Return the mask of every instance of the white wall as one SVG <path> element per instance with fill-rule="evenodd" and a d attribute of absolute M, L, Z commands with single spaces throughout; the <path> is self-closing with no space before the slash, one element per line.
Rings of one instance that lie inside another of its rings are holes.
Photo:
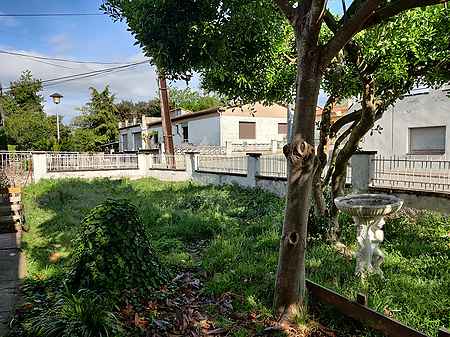
<path fill-rule="evenodd" d="M 174 144 L 179 144 L 183 143 L 182 125 L 188 125 L 188 131 L 189 143 L 197 145 L 220 145 L 220 121 L 218 116 L 211 116 L 206 118 L 190 120 L 179 122 L 174 123 L 173 126 Z M 178 134 L 177 131 L 177 124 L 178 126 Z"/>
<path fill-rule="evenodd" d="M 257 117 L 243 116 L 221 116 L 221 121 L 220 125 L 221 129 L 221 142 L 223 146 L 229 141 L 236 143 L 240 143 L 244 142 L 251 143 L 270 143 L 272 139 L 281 141 L 286 138 L 286 135 L 278 134 L 278 123 L 286 123 L 286 118 Z M 246 122 L 256 122 L 256 139 L 239 139 L 239 121 Z"/>
<path fill-rule="evenodd" d="M 134 151 L 135 149 L 134 140 L 134 136 L 133 134 L 137 132 L 141 132 L 141 128 L 140 124 L 135 126 L 129 127 L 127 128 L 119 129 L 119 151 Z M 123 148 L 122 136 L 123 134 L 127 134 L 128 140 L 128 148 L 126 149 Z M 144 144 L 144 142 L 141 143 Z"/>
<path fill-rule="evenodd" d="M 429 93 L 409 96 L 405 97 L 387 110 L 381 119 L 377 122 L 383 129 L 379 135 L 376 131 L 372 136 L 367 135 L 364 139 L 362 146 L 364 150 L 376 151 L 383 156 L 400 155 L 406 155 L 409 151 L 409 128 L 415 127 L 446 126 L 446 148 L 445 155 L 450 156 L 450 99 L 444 90 L 430 90 Z"/>

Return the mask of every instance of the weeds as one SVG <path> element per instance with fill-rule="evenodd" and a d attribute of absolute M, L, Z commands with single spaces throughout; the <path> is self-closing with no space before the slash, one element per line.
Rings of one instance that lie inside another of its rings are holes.
<path fill-rule="evenodd" d="M 147 232 L 152 236 L 153 246 L 163 262 L 175 271 L 188 269 L 204 274 L 205 282 L 202 293 L 215 297 L 231 292 L 241 299 L 232 304 L 235 311 L 242 311 L 264 317 L 271 316 L 271 305 L 284 207 L 284 200 L 258 189 L 246 189 L 233 186 L 214 187 L 197 185 L 190 183 L 166 183 L 151 179 L 132 181 L 118 181 L 100 180 L 88 181 L 70 179 L 55 181 L 44 181 L 26 188 L 25 203 L 27 219 L 31 227 L 23 245 L 28 261 L 30 283 L 47 282 L 58 278 L 71 260 L 73 249 L 73 240 L 77 235 L 81 221 L 92 208 L 110 197 L 130 199 L 137 207 Z M 354 300 L 359 291 L 368 294 L 370 307 L 431 335 L 436 335 L 440 326 L 450 327 L 450 223 L 448 218 L 426 212 L 415 220 L 402 217 L 388 219 L 386 226 L 386 237 L 383 247 L 387 255 L 383 268 L 385 279 L 373 277 L 364 283 L 354 276 L 355 261 L 351 254 L 355 247 L 355 229 L 349 217 L 341 216 L 342 237 L 347 249 L 343 252 L 321 240 L 311 240 L 307 253 L 307 270 L 309 278 Z M 347 328 L 343 327 L 345 320 L 322 306 L 319 310 L 312 310 L 312 317 L 340 331 L 339 335 L 374 336 L 372 332 L 351 323 Z M 245 328 L 234 332 L 234 336 L 246 336 Z M 302 324 L 309 317 L 302 315 L 299 320 Z M 227 326 L 225 318 L 222 323 Z"/>

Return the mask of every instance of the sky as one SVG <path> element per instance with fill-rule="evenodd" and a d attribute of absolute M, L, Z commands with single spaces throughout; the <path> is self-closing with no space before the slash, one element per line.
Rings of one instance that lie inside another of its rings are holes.
<path fill-rule="evenodd" d="M 45 17 L 0 17 L 0 50 L 54 58 L 66 58 L 89 61 L 129 63 L 146 60 L 139 46 L 135 45 L 135 40 L 124 23 L 115 23 L 106 15 L 99 16 Z M 157 86 L 155 70 L 150 64 L 143 64 L 129 70 L 51 86 L 43 90 L 45 112 L 52 115 L 57 112 L 64 117 L 62 122 L 67 123 L 80 112 L 77 110 L 89 100 L 89 87 L 93 86 L 101 90 L 108 84 L 118 100 L 126 99 L 135 101 L 152 99 L 157 93 Z M 31 70 L 34 77 L 44 80 L 112 67 L 108 65 L 58 63 L 60 67 L 16 56 L 0 54 L 0 82 L 4 88 L 8 88 L 10 82 L 17 79 L 24 70 Z M 99 9 L 102 0 L 0 0 L 0 14 L 69 13 L 102 13 Z M 55 105 L 49 97 L 54 91 L 64 95 L 61 104 Z M 194 89 L 199 90 L 199 78 L 195 77 L 189 84 Z M 330 0 L 330 7 L 338 9 L 341 0 Z M 173 84 L 181 88 L 186 87 L 185 81 Z M 43 61 L 49 63 L 57 63 L 50 61 Z M 321 95 L 321 102 L 325 98 Z"/>

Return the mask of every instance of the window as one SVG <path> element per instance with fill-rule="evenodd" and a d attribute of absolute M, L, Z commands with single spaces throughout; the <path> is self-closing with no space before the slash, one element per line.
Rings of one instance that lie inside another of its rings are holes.
<path fill-rule="evenodd" d="M 446 126 L 438 126 L 436 127 L 429 127 L 409 128 L 409 152 L 412 154 L 441 154 L 445 153 Z"/>
<path fill-rule="evenodd" d="M 142 149 L 142 136 L 141 132 L 135 132 L 137 133 L 133 133 L 134 150 L 137 151 L 141 149 Z"/>
<path fill-rule="evenodd" d="M 122 137 L 122 151 L 127 151 L 128 149 L 128 136 L 127 134 L 123 134 Z"/>
<path fill-rule="evenodd" d="M 184 126 L 182 126 L 182 130 L 183 142 L 188 142 L 189 137 L 188 132 L 188 126 L 186 125 Z"/>
<path fill-rule="evenodd" d="M 256 123 L 254 122 L 239 122 L 239 138 L 242 139 L 256 139 Z"/>
<path fill-rule="evenodd" d="M 278 123 L 278 134 L 283 135 L 287 135 L 288 131 L 288 127 L 287 123 Z"/>

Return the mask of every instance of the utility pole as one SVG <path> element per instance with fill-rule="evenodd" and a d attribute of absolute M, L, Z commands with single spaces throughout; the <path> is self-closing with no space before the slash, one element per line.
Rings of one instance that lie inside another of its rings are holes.
<path fill-rule="evenodd" d="M 162 125 L 164 144 L 165 153 L 169 155 L 169 163 L 173 163 L 175 161 L 173 160 L 174 150 L 173 139 L 169 105 L 168 90 L 165 75 L 159 72 L 158 78 L 160 98 L 161 115 L 162 121 Z"/>
<path fill-rule="evenodd" d="M 5 120 L 5 116 L 3 108 L 1 104 L 1 101 L 0 104 L 0 116 L 1 120 L 0 122 L 0 126 L 4 126 Z M 3 96 L 3 88 L 1 82 L 0 85 L 0 100 Z"/>

